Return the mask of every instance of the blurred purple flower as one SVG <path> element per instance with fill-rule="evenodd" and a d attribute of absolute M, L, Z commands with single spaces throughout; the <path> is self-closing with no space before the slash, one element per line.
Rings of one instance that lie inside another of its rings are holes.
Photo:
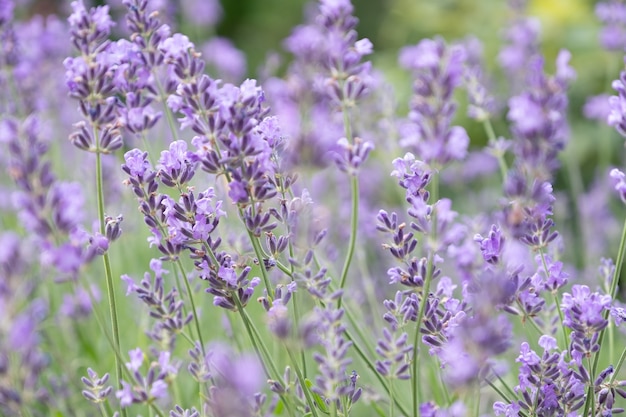
<path fill-rule="evenodd" d="M 595 12 L 597 17 L 603 25 L 599 35 L 600 43 L 604 48 L 610 51 L 623 51 L 626 44 L 626 6 L 621 0 L 609 0 L 596 3 Z"/>
<path fill-rule="evenodd" d="M 614 183 L 614 188 L 617 193 L 622 201 L 626 204 L 626 176 L 623 172 L 615 168 L 610 171 L 610 176 Z"/>
<path fill-rule="evenodd" d="M 201 50 L 207 64 L 215 69 L 216 73 L 215 76 L 228 82 L 241 82 L 245 75 L 246 71 L 246 57 L 243 52 L 236 48 L 232 42 L 228 39 L 219 37 L 214 37 L 202 45 Z"/>
<path fill-rule="evenodd" d="M 583 114 L 586 118 L 599 121 L 603 123 L 607 123 L 608 117 L 611 112 L 610 97 L 608 94 L 599 94 L 601 95 L 592 96 L 588 97 L 585 104 L 583 108 Z"/>
<path fill-rule="evenodd" d="M 188 21 L 195 25 L 203 27 L 212 27 L 216 25 L 222 17 L 223 11 L 221 6 L 219 0 L 181 0 L 180 4 L 183 15 L 186 21 Z"/>

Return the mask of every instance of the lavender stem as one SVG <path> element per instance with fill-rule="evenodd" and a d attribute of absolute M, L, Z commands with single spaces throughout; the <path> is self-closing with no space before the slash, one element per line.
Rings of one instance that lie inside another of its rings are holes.
<path fill-rule="evenodd" d="M 115 293 L 115 289 L 112 276 L 112 272 L 108 252 L 104 252 L 103 258 L 109 306 L 114 346 L 114 350 L 118 353 L 121 352 L 120 347 L 119 326 L 117 312 Z M 99 132 L 97 128 L 93 128 L 96 148 L 96 179 L 97 197 L 98 215 L 100 226 L 100 233 L 105 236 L 104 207 L 104 197 L 102 171 L 102 167 Z M 121 383 L 122 377 L 122 365 L 116 353 L 115 360 L 117 383 L 119 389 L 123 388 Z M 127 415 L 123 407 L 121 410 L 123 417 Z"/>
<path fill-rule="evenodd" d="M 358 177 L 355 173 L 350 179 L 351 189 L 351 198 L 352 202 L 351 207 L 351 221 L 350 238 L 347 252 L 341 274 L 339 290 L 344 290 L 349 269 L 355 251 L 356 239 L 358 227 L 359 188 Z M 342 110 L 345 136 L 349 143 L 354 143 L 350 121 L 348 108 L 344 100 L 342 104 Z M 342 293 L 338 299 L 337 304 L 338 308 L 341 308 L 343 295 Z"/>

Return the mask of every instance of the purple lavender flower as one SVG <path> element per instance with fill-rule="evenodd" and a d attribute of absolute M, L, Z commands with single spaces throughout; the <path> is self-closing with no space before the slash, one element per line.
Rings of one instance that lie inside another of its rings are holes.
<path fill-rule="evenodd" d="M 512 123 L 511 129 L 515 138 L 514 152 L 518 157 L 516 164 L 520 165 L 535 178 L 544 179 L 549 179 L 558 166 L 557 153 L 564 148 L 569 135 L 566 114 L 568 102 L 566 92 L 569 83 L 575 76 L 575 72 L 567 65 L 571 55 L 567 50 L 561 50 L 557 58 L 557 70 L 555 76 L 549 77 L 543 73 L 543 59 L 538 55 L 529 61 L 528 67 L 529 73 L 527 81 L 527 89 L 509 100 L 509 110 L 507 117 Z"/>
<path fill-rule="evenodd" d="M 145 376 L 140 372 L 145 356 L 144 352 L 139 348 L 129 352 L 131 362 L 126 364 L 132 376 L 132 384 L 125 381 L 121 381 L 122 389 L 118 390 L 115 395 L 120 401 L 121 407 L 127 407 L 133 404 L 143 404 L 168 398 L 168 389 L 169 385 L 167 379 L 177 372 L 177 367 L 170 366 L 169 361 L 160 360 L 151 362 Z"/>
<path fill-rule="evenodd" d="M 100 378 L 97 373 L 90 368 L 87 368 L 88 377 L 82 377 L 81 380 L 87 389 L 82 391 L 82 395 L 88 400 L 96 404 L 98 404 L 106 401 L 113 389 L 110 385 L 106 385 L 109 379 L 109 375 L 107 372 Z"/>
<path fill-rule="evenodd" d="M 465 157 L 469 143 L 469 138 L 463 128 L 458 126 L 451 126 L 451 121 L 457 108 L 452 99 L 453 92 L 460 84 L 462 80 L 465 51 L 459 46 L 447 47 L 441 38 L 433 40 L 428 39 L 421 41 L 417 46 L 406 47 L 401 51 L 399 59 L 400 65 L 412 72 L 415 78 L 414 87 L 414 94 L 410 106 L 409 120 L 416 130 L 415 140 L 403 140 L 402 145 L 411 147 L 426 163 L 437 166 L 442 166 L 453 160 L 459 160 Z"/>
<path fill-rule="evenodd" d="M 563 324 L 573 330 L 570 336 L 572 344 L 572 351 L 578 352 L 584 356 L 588 357 L 599 350 L 600 346 L 598 342 L 599 333 L 608 326 L 608 321 L 604 316 L 604 310 L 610 309 L 611 301 L 611 295 L 602 295 L 596 292 L 592 293 L 588 287 L 583 285 L 576 285 L 572 287 L 571 293 L 564 293 L 562 299 L 561 307 L 565 316 Z"/>
<path fill-rule="evenodd" d="M 234 44 L 229 40 L 224 38 L 216 37 L 211 39 L 202 45 L 201 49 L 205 58 L 207 65 L 215 69 L 216 75 L 219 78 L 229 82 L 241 82 L 245 75 L 246 69 L 246 58 L 242 51 L 236 48 Z"/>
<path fill-rule="evenodd" d="M 622 51 L 626 45 L 626 5 L 619 0 L 609 0 L 596 3 L 595 12 L 597 17 L 604 26 L 603 26 L 599 36 L 601 45 L 606 49 L 611 51 L 615 50 Z"/>
<path fill-rule="evenodd" d="M 493 224 L 487 237 L 484 237 L 478 234 L 473 238 L 479 245 L 485 262 L 492 264 L 498 264 L 502 251 L 505 239 L 499 227 Z"/>
<path fill-rule="evenodd" d="M 617 91 L 618 95 L 609 97 L 610 112 L 607 119 L 607 123 L 615 128 L 622 136 L 626 136 L 626 123 L 625 119 L 626 109 L 626 72 L 622 72 L 618 80 L 613 81 L 612 88 Z"/>
<path fill-rule="evenodd" d="M 173 347 L 178 333 L 192 320 L 193 314 L 183 314 L 183 303 L 176 288 L 172 288 L 166 293 L 163 275 L 169 273 L 162 266 L 162 261 L 154 258 L 150 263 L 150 267 L 154 274 L 154 280 L 147 271 L 138 286 L 129 275 L 122 275 L 121 279 L 128 285 L 126 295 L 136 293 L 138 298 L 150 308 L 150 315 L 158 321 L 152 331 L 147 334 L 156 342 L 164 340 L 167 346 Z M 127 365 L 131 370 L 136 371 L 143 361 L 143 354 L 139 348 L 130 352 L 131 361 Z"/>
<path fill-rule="evenodd" d="M 181 0 L 181 9 L 186 20 L 198 26 L 213 26 L 217 24 L 221 18 L 223 12 L 219 0 Z"/>
<path fill-rule="evenodd" d="M 232 348 L 217 344 L 210 347 L 204 361 L 207 370 L 212 377 L 214 384 L 209 391 L 207 401 L 208 409 L 211 414 L 217 417 L 239 416 L 244 417 L 253 417 L 252 410 L 255 402 L 254 398 L 256 393 L 260 391 L 263 381 L 263 369 L 255 356 L 243 355 L 237 356 L 232 353 Z"/>
<path fill-rule="evenodd" d="M 610 100 L 610 96 L 607 94 L 599 94 L 601 95 L 592 96 L 588 97 L 586 102 L 583 108 L 583 114 L 586 118 L 599 121 L 606 124 L 611 112 Z"/>
<path fill-rule="evenodd" d="M 619 195 L 621 200 L 626 204 L 626 175 L 621 171 L 617 169 L 612 169 L 610 173 L 610 177 L 614 180 L 615 185 L 614 186 L 615 190 Z"/>
<path fill-rule="evenodd" d="M 524 17 L 518 17 L 507 26 L 504 38 L 507 43 L 501 50 L 498 57 L 499 62 L 509 76 L 511 85 L 517 88 L 513 91 L 519 91 L 520 86 L 524 84 L 525 79 L 529 71 L 527 66 L 531 59 L 537 56 L 539 52 L 539 45 L 538 41 L 540 26 L 538 20 Z"/>

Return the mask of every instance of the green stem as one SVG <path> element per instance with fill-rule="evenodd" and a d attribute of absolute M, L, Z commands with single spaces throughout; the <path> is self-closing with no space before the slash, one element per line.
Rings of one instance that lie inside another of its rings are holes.
<path fill-rule="evenodd" d="M 269 379 L 276 379 L 284 386 L 281 376 L 270 354 L 253 322 L 250 319 L 237 296 L 234 297 L 238 311 L 241 316 L 252 343 L 259 356 L 263 366 L 266 370 L 266 374 Z M 266 367 L 268 363 L 271 371 L 274 375 L 272 375 Z"/>
<path fill-rule="evenodd" d="M 625 220 L 620 241 L 614 272 L 611 283 L 610 291 L 609 294 L 613 300 L 615 299 L 624 259 L 626 246 L 626 220 Z M 594 359 L 591 375 L 592 379 L 596 373 L 599 362 L 599 352 L 596 352 Z M 598 343 L 602 348 L 603 345 L 603 341 L 606 328 L 600 332 Z M 610 313 L 609 309 L 603 312 L 603 317 L 607 320 Z"/>
<path fill-rule="evenodd" d="M 114 345 L 117 352 L 121 352 L 120 347 L 119 327 L 116 303 L 114 282 L 112 276 L 112 271 L 108 252 L 104 252 L 103 257 L 108 299 Z M 100 143 L 99 134 L 98 130 L 94 127 L 94 133 L 96 148 L 96 174 L 97 204 L 100 229 L 100 233 L 105 236 L 104 205 L 104 197 Z M 117 384 L 120 389 L 122 388 L 121 382 L 122 376 L 122 365 L 116 354 L 115 360 Z M 123 407 L 121 410 L 123 417 L 126 417 L 126 411 Z"/>
<path fill-rule="evenodd" d="M 116 346 L 111 336 L 106 329 L 98 307 L 97 302 L 90 286 L 86 285 L 85 287 L 87 290 L 90 301 L 92 305 L 94 316 L 99 327 L 101 331 L 105 336 L 111 348 L 114 352 L 116 359 L 121 363 L 124 361 L 119 350 Z M 130 379 L 134 378 L 126 367 L 122 367 L 122 370 L 126 372 L 126 376 Z"/>
<path fill-rule="evenodd" d="M 416 322 L 416 329 L 414 338 L 412 372 L 411 379 L 413 398 L 413 416 L 419 416 L 419 406 L 421 399 L 420 374 L 420 351 L 419 346 L 421 322 L 425 313 L 426 303 L 429 296 L 434 266 L 434 253 L 427 247 L 428 252 L 427 270 L 422 293 L 422 298 L 420 301 Z M 431 201 L 437 203 L 439 191 L 438 177 L 437 173 L 433 171 L 431 186 L 432 186 Z M 430 236 L 433 243 L 436 239 L 437 223 L 436 212 L 437 210 L 435 206 L 433 212 L 431 219 L 431 231 Z"/>
<path fill-rule="evenodd" d="M 174 121 L 174 118 L 171 110 L 167 104 L 167 97 L 157 74 L 153 71 L 152 73 L 155 80 L 160 100 L 162 102 L 168 125 L 173 136 L 175 141 L 179 139 L 178 130 Z"/>
<path fill-rule="evenodd" d="M 561 330 L 562 328 L 563 345 L 563 349 L 567 349 L 568 345 L 567 341 L 568 333 L 564 324 L 564 314 L 561 309 L 559 300 L 558 295 L 554 292 L 552 292 L 553 298 L 559 315 L 560 325 Z M 549 269 L 546 262 L 545 257 L 544 250 L 542 247 L 539 251 L 541 259 L 542 264 L 546 275 L 546 279 L 549 279 L 550 275 Z"/>
<path fill-rule="evenodd" d="M 150 402 L 150 409 L 154 411 L 156 413 L 158 417 L 164 417 L 164 415 L 160 409 L 152 402 Z"/>
<path fill-rule="evenodd" d="M 204 355 L 206 355 L 205 351 L 204 342 L 201 330 L 200 325 L 199 319 L 196 307 L 192 290 L 189 281 L 187 274 L 186 274 L 182 265 L 182 262 L 178 258 L 177 263 L 180 270 L 189 298 L 193 313 L 195 326 L 199 340 L 201 345 L 201 349 Z"/>
<path fill-rule="evenodd" d="M 405 407 L 400 403 L 398 399 L 393 397 L 389 391 L 388 385 L 380 373 L 377 371 L 375 366 L 371 359 L 372 356 L 368 356 L 361 348 L 354 338 L 347 329 L 345 333 L 347 339 L 353 343 L 352 346 L 356 351 L 359 356 L 365 363 L 368 368 L 372 373 L 378 380 L 383 388 L 387 393 L 390 399 L 390 401 L 394 401 L 399 411 L 405 416 L 409 416 L 409 414 Z"/>
<path fill-rule="evenodd" d="M 481 394 L 480 383 L 477 383 L 477 386 L 476 393 L 474 401 L 475 401 L 474 415 L 475 417 L 479 417 L 480 413 L 480 400 Z"/>
<path fill-rule="evenodd" d="M 614 382 L 617 377 L 625 359 L 626 359 L 626 349 L 625 347 L 621 354 L 613 373 L 610 379 L 610 385 Z"/>
<path fill-rule="evenodd" d="M 393 396 L 394 398 L 393 391 L 393 379 L 392 377 L 388 377 L 388 381 L 389 389 L 388 388 L 390 398 L 389 403 L 389 417 L 393 417 L 394 415 L 394 405 Z"/>
<path fill-rule="evenodd" d="M 355 249 L 356 243 L 356 239 L 358 228 L 358 218 L 359 196 L 359 187 L 358 178 L 356 175 L 351 177 L 351 195 L 352 199 L 351 214 L 351 228 L 348 249 L 341 274 L 340 283 L 340 290 L 344 289 L 348 273 Z M 338 308 L 340 308 L 342 303 L 343 294 L 338 297 Z"/>
<path fill-rule="evenodd" d="M 304 376 L 299 367 L 296 359 L 290 349 L 286 345 L 285 347 L 295 372 L 298 379 L 303 392 L 305 396 L 306 401 L 314 417 L 319 417 L 311 395 L 310 390 L 305 381 Z"/>
<path fill-rule="evenodd" d="M 483 121 L 483 126 L 487 135 L 490 145 L 494 146 L 497 140 L 493 127 L 490 120 L 488 118 Z M 506 180 L 507 176 L 508 167 L 505 159 L 503 154 L 498 151 L 495 155 L 498 161 L 500 172 L 503 180 Z"/>
<path fill-rule="evenodd" d="M 270 282 L 267 270 L 263 261 L 263 252 L 261 247 L 259 241 L 258 237 L 254 236 L 246 227 L 247 232 L 250 240 L 253 246 L 254 251 L 259 263 L 259 268 L 261 271 L 262 279 L 269 295 L 272 300 L 274 297 L 274 292 Z M 240 215 L 242 212 L 240 209 Z M 242 219 L 244 217 L 240 216 Z"/>
<path fill-rule="evenodd" d="M 340 283 L 340 290 L 344 289 L 349 269 L 354 253 L 358 228 L 358 217 L 359 189 L 358 178 L 356 174 L 350 178 L 351 186 L 351 198 L 352 202 L 351 209 L 351 224 L 350 237 L 348 249 L 341 274 Z M 342 103 L 341 109 L 343 116 L 344 131 L 347 141 L 351 144 L 354 142 L 349 111 L 349 104 L 344 101 Z M 341 307 L 343 294 L 341 294 L 336 302 L 339 309 Z"/>
<path fill-rule="evenodd" d="M 514 402 L 505 395 L 497 386 L 487 379 L 486 381 L 491 388 L 497 393 L 498 393 L 503 400 L 508 403 L 511 404 Z M 519 415 L 523 417 L 528 417 L 526 413 L 520 410 Z"/>

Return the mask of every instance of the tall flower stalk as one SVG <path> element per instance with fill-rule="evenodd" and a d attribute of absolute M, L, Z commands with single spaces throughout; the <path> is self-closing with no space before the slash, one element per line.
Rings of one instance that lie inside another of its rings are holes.
<path fill-rule="evenodd" d="M 96 187 L 99 228 L 102 236 L 106 236 L 107 232 L 106 227 L 103 176 L 101 155 L 110 153 L 122 147 L 121 134 L 119 129 L 117 100 L 114 95 L 117 87 L 114 82 L 115 61 L 102 61 L 103 56 L 116 53 L 114 49 L 107 39 L 114 24 L 109 16 L 107 5 L 87 10 L 81 0 L 72 3 L 73 13 L 69 19 L 71 25 L 72 43 L 80 53 L 79 57 L 66 59 L 65 64 L 67 70 L 66 77 L 71 96 L 79 100 L 81 113 L 86 120 L 75 125 L 76 129 L 71 137 L 72 143 L 80 149 L 95 153 L 96 163 Z M 109 305 L 112 332 L 115 352 L 120 352 L 120 334 L 115 292 L 109 255 L 106 251 L 103 255 L 103 260 Z M 122 375 L 122 366 L 116 354 L 115 356 L 117 384 L 121 387 Z M 91 132 L 85 125 L 91 125 Z"/>

